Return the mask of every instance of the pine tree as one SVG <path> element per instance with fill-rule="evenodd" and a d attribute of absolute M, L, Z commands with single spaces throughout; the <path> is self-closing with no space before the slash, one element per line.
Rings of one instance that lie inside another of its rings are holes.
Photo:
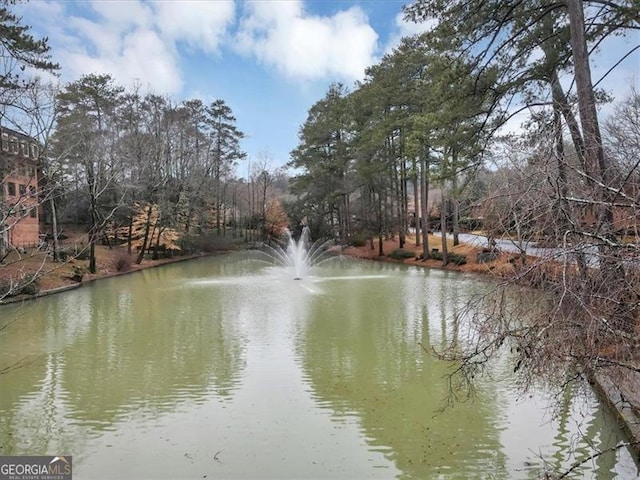
<path fill-rule="evenodd" d="M 121 99 L 123 88 L 115 84 L 110 75 L 85 75 L 75 82 L 68 84 L 58 96 L 58 126 L 53 142 L 58 154 L 78 171 L 78 188 L 83 190 L 88 198 L 90 223 L 89 232 L 90 263 L 89 269 L 92 274 L 96 272 L 95 245 L 101 229 L 115 210 L 117 205 L 101 206 L 99 201 L 109 193 L 109 188 L 115 186 L 115 179 L 123 173 L 114 162 L 111 154 L 115 140 L 115 113 Z"/>
<path fill-rule="evenodd" d="M 9 5 L 14 2 L 3 0 L 4 5 L 0 9 L 0 56 L 3 60 L 0 70 L 0 103 L 7 106 L 12 106 L 16 93 L 28 87 L 32 81 L 25 74 L 26 69 L 32 69 L 54 73 L 59 69 L 59 65 L 50 60 L 50 49 L 47 38 L 36 39 L 29 32 L 31 27 L 21 24 L 21 19 L 9 10 Z"/>

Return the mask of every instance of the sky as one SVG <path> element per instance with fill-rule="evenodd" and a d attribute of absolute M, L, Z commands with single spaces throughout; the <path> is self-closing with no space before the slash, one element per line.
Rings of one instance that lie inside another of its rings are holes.
<path fill-rule="evenodd" d="M 26 25 L 31 25 L 33 35 L 48 37 L 53 59 L 61 65 L 61 82 L 68 82 L 90 73 L 110 73 L 119 84 L 128 88 L 137 83 L 146 91 L 168 95 L 176 101 L 198 98 L 207 103 L 222 98 L 231 108 L 237 119 L 238 128 L 247 135 L 242 145 L 252 162 L 268 159 L 274 168 L 289 161 L 289 152 L 298 145 L 298 132 L 311 106 L 323 97 L 332 82 L 341 82 L 349 87 L 364 77 L 365 67 L 376 63 L 397 44 L 402 36 L 417 33 L 425 26 L 403 22 L 401 10 L 405 0 L 105 0 L 82 1 L 33 0 L 15 7 Z M 640 83 L 640 53 L 625 61 L 603 85 L 618 99 L 628 94 L 630 85 Z M 640 32 L 633 39 L 604 45 L 594 63 L 595 79 L 610 66 L 614 57 L 630 45 L 640 44 Z"/>

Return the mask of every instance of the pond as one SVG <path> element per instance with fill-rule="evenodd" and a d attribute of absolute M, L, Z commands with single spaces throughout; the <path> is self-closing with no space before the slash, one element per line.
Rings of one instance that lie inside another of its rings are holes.
<path fill-rule="evenodd" d="M 609 449 L 624 440 L 612 417 L 593 395 L 575 396 L 567 391 L 554 415 L 548 408 L 549 394 L 542 389 L 520 397 L 506 365 L 496 365 L 494 375 L 480 382 L 474 399 L 445 408 L 451 365 L 435 359 L 428 348 L 446 345 L 451 334 L 450 320 L 470 292 L 482 285 L 477 277 L 399 265 L 336 259 L 314 269 L 311 276 L 297 281 L 283 269 L 251 260 L 244 252 L 179 263 L 102 281 L 68 292 L 0 310 L 0 454 L 73 455 L 75 478 L 299 478 L 534 479 L 544 466 L 565 468 L 601 449 Z M 572 478 L 617 479 L 636 478 L 637 469 L 626 448 L 587 461 Z"/>

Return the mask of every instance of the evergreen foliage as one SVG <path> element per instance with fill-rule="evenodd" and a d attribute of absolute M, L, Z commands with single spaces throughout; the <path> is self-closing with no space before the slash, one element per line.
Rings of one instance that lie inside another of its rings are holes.
<path fill-rule="evenodd" d="M 9 10 L 10 1 L 4 0 L 0 10 L 0 56 L 3 60 L 0 72 L 0 103 L 11 106 L 11 101 L 15 101 L 15 97 L 11 93 L 27 88 L 34 81 L 29 76 L 24 74 L 25 70 L 30 69 L 55 73 L 60 68 L 58 64 L 51 61 L 50 56 L 50 49 L 47 38 L 36 39 L 30 32 L 30 27 L 21 23 L 21 19 Z"/>

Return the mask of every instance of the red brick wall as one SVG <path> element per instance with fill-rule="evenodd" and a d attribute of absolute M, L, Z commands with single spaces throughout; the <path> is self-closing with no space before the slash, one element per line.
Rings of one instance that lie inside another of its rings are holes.
<path fill-rule="evenodd" d="M 0 159 L 2 163 L 4 176 L 0 188 L 4 188 L 4 200 L 11 214 L 4 220 L 9 228 L 8 235 L 8 242 L 15 247 L 35 245 L 39 244 L 39 221 L 37 167 L 37 148 L 32 139 L 10 130 L 1 127 L 0 144 Z M 13 184 L 11 192 L 9 188 L 10 183 Z"/>
<path fill-rule="evenodd" d="M 39 241 L 39 226 L 37 218 L 21 218 L 10 231 L 10 236 L 9 240 L 12 245 L 16 247 L 37 245 Z"/>

